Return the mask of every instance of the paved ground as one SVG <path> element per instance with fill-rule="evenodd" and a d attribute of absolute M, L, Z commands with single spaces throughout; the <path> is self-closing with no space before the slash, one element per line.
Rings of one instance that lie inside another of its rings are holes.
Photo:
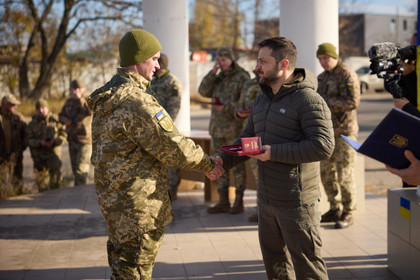
<path fill-rule="evenodd" d="M 20 280 L 73 279 L 109 279 L 110 273 L 106 259 L 106 228 L 97 203 L 93 185 L 88 185 L 16 197 L 0 202 L 0 279 Z M 238 215 L 223 214 L 209 215 L 206 210 L 210 203 L 204 202 L 203 190 L 194 190 L 186 192 L 180 192 L 179 197 L 173 204 L 175 219 L 167 228 L 163 243 L 158 255 L 152 279 L 197 279 L 258 280 L 266 279 L 257 237 L 257 225 L 247 221 L 247 217 L 254 212 L 255 202 L 255 191 L 247 191 L 245 196 L 246 212 Z M 330 279 L 398 279 L 387 270 L 387 224 L 386 197 L 372 194 L 366 194 L 366 212 L 357 214 L 354 226 L 344 230 L 334 230 L 332 224 L 323 225 L 321 233 L 323 238 L 323 255 L 327 263 Z"/>

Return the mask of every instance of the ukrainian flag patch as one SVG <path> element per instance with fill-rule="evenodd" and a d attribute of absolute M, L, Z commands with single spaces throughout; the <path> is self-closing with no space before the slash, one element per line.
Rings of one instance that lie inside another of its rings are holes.
<path fill-rule="evenodd" d="M 173 131 L 174 125 L 170 117 L 165 114 L 161 111 L 154 117 L 156 118 L 158 123 L 165 131 L 169 132 Z"/>
<path fill-rule="evenodd" d="M 410 201 L 406 199 L 401 197 L 400 200 L 400 215 L 408 220 L 410 220 Z"/>
<path fill-rule="evenodd" d="M 352 81 L 347 81 L 347 86 L 353 86 L 354 84 L 354 82 Z"/>

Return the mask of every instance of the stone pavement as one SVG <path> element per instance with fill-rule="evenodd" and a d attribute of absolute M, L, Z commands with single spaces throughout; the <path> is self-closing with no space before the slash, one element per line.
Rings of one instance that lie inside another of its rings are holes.
<path fill-rule="evenodd" d="M 25 279 L 29 280 L 64 279 L 109 279 L 110 275 L 106 255 L 106 228 L 97 203 L 93 185 L 82 186 L 14 197 L 0 202 L 0 279 Z M 175 219 L 167 228 L 163 243 L 158 255 L 152 279 L 210 279 L 253 280 L 266 279 L 257 236 L 257 225 L 247 221 L 247 217 L 255 212 L 256 191 L 246 191 L 245 198 L 246 212 L 238 215 L 223 214 L 211 215 L 207 214 L 206 209 L 212 203 L 204 201 L 203 190 L 197 189 L 192 191 L 180 192 L 177 200 L 173 204 Z M 399 279 L 387 270 L 387 197 L 368 193 L 366 197 L 366 212 L 356 214 L 355 223 L 352 227 L 342 230 L 333 229 L 333 224 L 322 225 L 323 255 L 327 263 L 330 279 Z"/>

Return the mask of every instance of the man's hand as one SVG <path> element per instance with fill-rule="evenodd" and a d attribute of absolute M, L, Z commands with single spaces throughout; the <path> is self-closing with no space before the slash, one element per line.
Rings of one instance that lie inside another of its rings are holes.
<path fill-rule="evenodd" d="M 393 168 L 387 165 L 386 166 L 387 169 L 392 173 L 400 177 L 406 183 L 412 185 L 420 185 L 420 160 L 417 159 L 411 151 L 405 149 L 404 153 L 405 157 L 410 161 L 410 164 L 408 168 L 404 169 L 399 169 Z"/>
<path fill-rule="evenodd" d="M 393 102 L 395 107 L 399 109 L 402 109 L 405 105 L 409 103 L 409 100 L 405 98 L 393 98 Z"/>
<path fill-rule="evenodd" d="M 245 118 L 249 116 L 250 114 L 250 112 L 248 111 L 245 112 L 246 111 L 242 112 L 243 111 L 237 111 L 236 113 L 238 117 L 239 116 L 241 118 Z"/>
<path fill-rule="evenodd" d="M 225 171 L 223 167 L 223 161 L 219 156 L 215 157 L 211 156 L 210 158 L 212 159 L 215 164 L 215 166 L 213 170 L 204 174 L 212 181 L 217 179 L 222 175 L 223 175 Z"/>
<path fill-rule="evenodd" d="M 262 148 L 264 151 L 264 153 L 255 155 L 247 155 L 250 157 L 255 158 L 264 162 L 265 161 L 267 161 L 271 159 L 271 146 L 269 145 L 263 145 Z"/>

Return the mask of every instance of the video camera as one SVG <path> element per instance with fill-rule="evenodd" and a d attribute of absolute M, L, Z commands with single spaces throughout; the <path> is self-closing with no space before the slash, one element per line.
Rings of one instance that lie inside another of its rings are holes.
<path fill-rule="evenodd" d="M 370 66 L 371 74 L 377 74 L 378 78 L 384 79 L 385 89 L 391 93 L 394 98 L 402 98 L 401 88 L 397 85 L 404 70 L 402 66 L 402 61 L 407 60 L 415 60 L 417 57 L 415 46 L 409 46 L 402 48 L 393 43 L 386 42 L 384 43 L 379 43 L 375 44 L 369 49 L 368 54 L 371 62 Z"/>

